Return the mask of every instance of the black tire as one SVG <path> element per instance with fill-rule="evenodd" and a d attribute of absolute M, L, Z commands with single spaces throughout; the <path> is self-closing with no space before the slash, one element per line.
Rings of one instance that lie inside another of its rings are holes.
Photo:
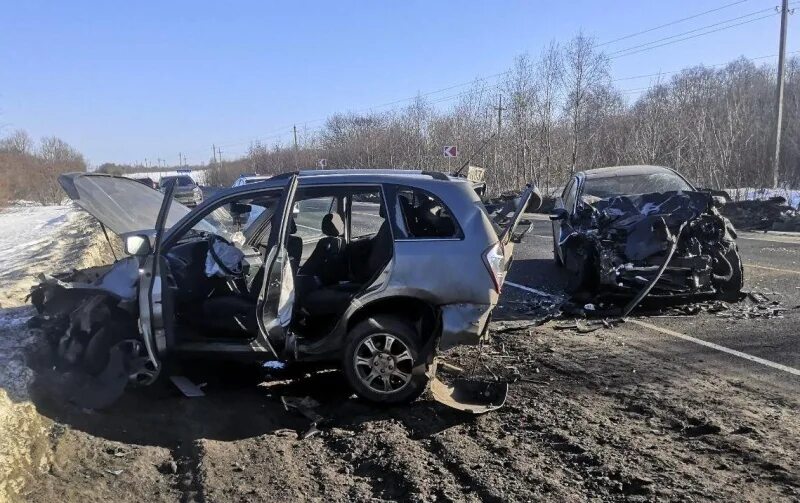
<path fill-rule="evenodd" d="M 736 300 L 739 296 L 741 291 L 744 286 L 744 277 L 743 264 L 738 249 L 738 245 L 734 244 L 732 248 L 725 254 L 725 258 L 730 264 L 733 271 L 731 279 L 719 285 L 720 297 L 729 300 Z"/>
<path fill-rule="evenodd" d="M 120 319 L 109 319 L 99 326 L 95 327 L 86 346 L 82 360 L 82 370 L 94 376 L 100 374 L 107 366 L 109 359 L 109 353 L 112 347 L 126 339 L 134 339 L 138 338 L 135 321 L 126 314 L 121 312 L 116 312 L 111 315 Z"/>
<path fill-rule="evenodd" d="M 591 255 L 585 255 L 573 250 L 567 250 L 565 256 L 566 261 L 565 266 L 569 273 L 566 286 L 566 291 L 573 295 L 581 295 L 579 294 L 591 295 L 596 292 L 598 284 L 597 271 L 593 269 L 593 261 Z"/>
<path fill-rule="evenodd" d="M 387 315 L 379 315 L 367 319 L 359 323 L 350 330 L 342 359 L 342 365 L 347 380 L 356 393 L 363 398 L 376 403 L 389 404 L 408 403 L 418 398 L 426 389 L 429 379 L 427 370 L 432 361 L 430 349 L 426 349 L 421 337 L 411 325 L 398 317 Z M 394 339 L 387 351 L 379 342 L 388 335 Z M 404 381 L 394 374 L 409 374 L 408 380 Z M 373 353 L 368 349 L 368 339 L 377 351 Z M 410 360 L 396 358 L 404 356 L 403 350 L 407 350 Z M 385 387 L 388 378 L 389 390 L 378 391 L 377 387 Z M 372 387 L 366 382 L 372 376 Z M 369 365 L 363 362 L 369 360 Z M 360 359 L 362 363 L 356 363 Z"/>

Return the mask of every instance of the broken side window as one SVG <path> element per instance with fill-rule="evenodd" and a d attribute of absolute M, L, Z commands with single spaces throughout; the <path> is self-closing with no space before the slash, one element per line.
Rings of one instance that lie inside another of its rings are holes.
<path fill-rule="evenodd" d="M 402 213 L 408 239 L 420 238 L 435 239 L 460 238 L 459 229 L 450 211 L 439 198 L 425 191 L 419 189 L 401 188 L 398 192 L 398 202 Z"/>

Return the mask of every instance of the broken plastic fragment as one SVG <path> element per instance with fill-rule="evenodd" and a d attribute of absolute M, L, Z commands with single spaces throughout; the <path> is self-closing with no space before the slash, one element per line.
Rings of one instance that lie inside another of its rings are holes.
<path fill-rule="evenodd" d="M 205 396 L 205 394 L 200 387 L 201 386 L 196 385 L 185 376 L 170 376 L 170 379 L 181 392 L 187 397 L 200 397 Z"/>
<path fill-rule="evenodd" d="M 264 368 L 277 370 L 281 370 L 286 367 L 286 363 L 281 361 L 273 360 L 269 361 L 267 361 L 262 364 L 263 369 Z"/>

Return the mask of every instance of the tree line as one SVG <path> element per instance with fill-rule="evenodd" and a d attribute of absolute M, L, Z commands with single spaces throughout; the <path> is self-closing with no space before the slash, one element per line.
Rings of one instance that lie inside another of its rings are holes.
<path fill-rule="evenodd" d="M 21 200 L 38 202 L 44 204 L 57 204 L 65 197 L 57 181 L 58 175 L 66 172 L 85 171 L 87 166 L 82 154 L 61 139 L 54 137 L 44 137 L 37 143 L 24 131 L 18 130 L 0 139 L 0 204 Z"/>
<path fill-rule="evenodd" d="M 491 192 L 519 189 L 528 179 L 547 190 L 561 187 L 571 172 L 598 167 L 628 164 L 655 164 L 673 167 L 704 188 L 763 187 L 771 185 L 770 167 L 774 145 L 775 66 L 740 58 L 722 66 L 697 66 L 667 75 L 650 77 L 652 82 L 635 100 L 611 77 L 609 57 L 597 50 L 594 40 L 581 34 L 562 45 L 552 42 L 537 55 L 524 54 L 516 58 L 511 68 L 495 83 L 477 80 L 470 88 L 453 96 L 455 104 L 442 108 L 442 99 L 420 96 L 402 110 L 333 114 L 317 131 L 303 132 L 297 145 L 253 143 L 247 155 L 235 161 L 212 164 L 213 180 L 226 185 L 242 172 L 274 173 L 316 167 L 319 159 L 326 159 L 328 168 L 403 168 L 451 172 L 471 157 L 471 164 L 484 167 Z M 779 175 L 782 185 L 800 186 L 800 60 L 791 57 L 787 62 L 782 153 Z M 446 159 L 441 149 L 446 145 L 458 145 L 459 159 Z"/>
<path fill-rule="evenodd" d="M 547 192 L 561 187 L 572 172 L 597 167 L 630 164 L 657 164 L 673 167 L 703 188 L 766 187 L 771 185 L 770 167 L 774 145 L 775 66 L 741 58 L 724 65 L 692 67 L 652 77 L 646 89 L 625 90 L 611 74 L 609 57 L 598 49 L 593 39 L 580 34 L 564 44 L 550 43 L 537 54 L 521 54 L 494 83 L 482 78 L 451 96 L 420 95 L 403 108 L 380 111 L 332 114 L 316 131 L 300 127 L 297 144 L 253 142 L 243 157 L 225 162 L 209 161 L 208 183 L 227 187 L 242 173 L 276 174 L 297 169 L 317 168 L 320 159 L 325 159 L 327 168 L 397 168 L 454 172 L 465 162 L 485 168 L 490 194 L 519 189 L 530 179 Z M 62 200 L 56 178 L 59 173 L 87 169 L 81 154 L 57 137 L 45 137 L 37 144 L 22 130 L 0 139 L 0 202 L 24 198 L 50 204 Z M 800 188 L 800 59 L 793 57 L 787 61 L 781 163 L 778 177 L 782 185 Z M 106 163 L 98 171 L 118 174 L 143 170 L 139 167 Z M 457 160 L 443 157 L 444 145 L 456 145 L 460 151 Z"/>

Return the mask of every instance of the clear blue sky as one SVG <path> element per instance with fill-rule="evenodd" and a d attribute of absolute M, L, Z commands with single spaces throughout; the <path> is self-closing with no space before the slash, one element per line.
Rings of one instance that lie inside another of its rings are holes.
<path fill-rule="evenodd" d="M 478 1 L 464 0 L 224 2 L 180 1 L 78 1 L 72 2 L 30 0 L 4 3 L 0 39 L 0 134 L 23 128 L 35 137 L 58 135 L 84 153 L 92 164 L 162 158 L 175 165 L 181 151 L 193 162 L 208 161 L 212 142 L 222 146 L 225 157 L 243 153 L 249 140 L 271 136 L 283 127 L 325 117 L 334 112 L 365 108 L 508 70 L 515 56 L 527 51 L 535 55 L 551 38 L 564 42 L 581 29 L 602 42 L 734 2 L 730 0 L 662 0 Z M 718 64 L 742 55 L 753 57 L 777 53 L 779 16 L 612 61 L 615 78 L 674 70 L 697 63 Z M 747 0 L 737 5 L 685 22 L 603 47 L 610 52 L 775 6 L 779 0 Z M 789 50 L 800 49 L 796 36 L 797 16 L 790 16 Z M 621 89 L 635 89 L 649 85 L 648 79 L 619 81 Z"/>

